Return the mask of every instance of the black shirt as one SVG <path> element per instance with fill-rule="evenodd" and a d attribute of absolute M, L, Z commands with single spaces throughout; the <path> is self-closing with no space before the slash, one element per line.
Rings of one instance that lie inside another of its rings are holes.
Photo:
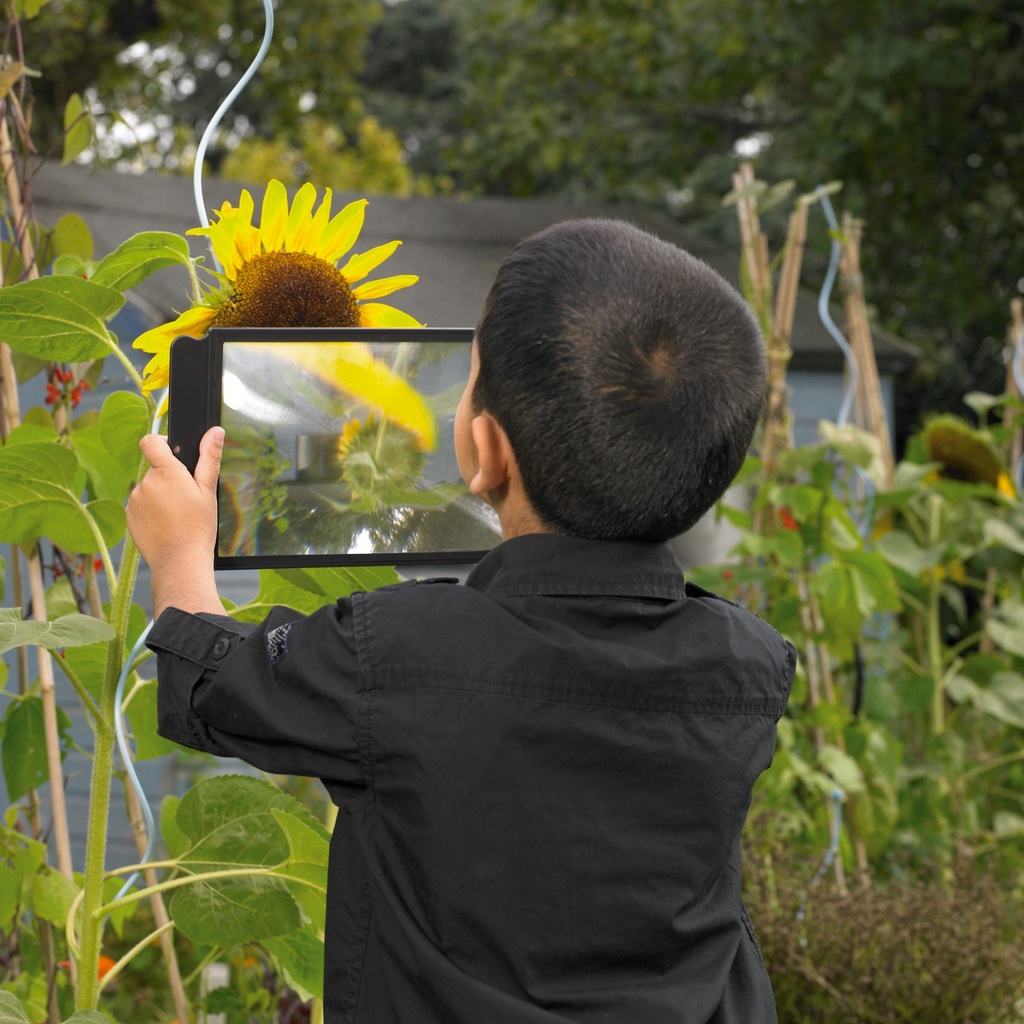
<path fill-rule="evenodd" d="M 771 990 L 741 898 L 739 839 L 756 777 L 769 765 L 795 666 L 795 649 L 755 615 L 686 583 L 668 547 L 530 535 L 505 542 L 485 557 L 462 587 L 448 582 L 409 582 L 340 600 L 308 617 L 279 607 L 258 627 L 167 609 L 148 640 L 158 653 L 160 731 L 173 740 L 218 754 L 238 756 L 267 771 L 321 777 L 340 810 L 331 845 L 326 936 L 325 1003 L 327 1024 L 552 1024 L 563 1021 L 635 1024 L 765 1024 L 777 1020 Z"/>

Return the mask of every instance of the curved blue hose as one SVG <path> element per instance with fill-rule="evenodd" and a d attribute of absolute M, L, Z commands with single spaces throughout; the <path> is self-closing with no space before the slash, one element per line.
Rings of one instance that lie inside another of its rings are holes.
<path fill-rule="evenodd" d="M 147 831 L 147 847 L 139 863 L 145 865 L 150 861 L 157 840 L 157 829 L 151 806 L 135 770 L 133 758 L 125 735 L 123 723 L 123 704 L 124 692 L 132 666 L 155 622 L 151 619 L 143 630 L 126 659 L 119 677 L 115 697 L 115 735 L 129 781 L 139 800 Z M 203 134 L 198 147 L 193 174 L 193 189 L 198 217 L 204 227 L 209 226 L 202 186 L 202 176 L 206 151 L 213 134 L 227 111 L 255 74 L 269 49 L 274 29 L 274 14 L 271 0 L 263 0 L 265 15 L 265 28 L 263 40 L 257 55 L 239 81 L 218 108 Z M 132 888 L 141 874 L 137 870 L 126 880 L 116 898 L 120 898 Z M 158 413 L 151 426 L 151 433 L 157 432 L 162 418 Z M 166 388 L 156 408 L 162 408 L 168 393 Z M 211 247 L 211 253 L 215 266 L 221 267 Z"/>
<path fill-rule="evenodd" d="M 214 114 L 206 128 L 198 145 L 193 173 L 193 189 L 197 212 L 202 225 L 207 228 L 210 223 L 206 208 L 202 184 L 202 176 L 206 152 L 210 141 L 224 115 L 251 80 L 268 52 L 274 29 L 274 14 L 271 0 L 263 0 L 265 15 L 265 29 L 263 39 L 258 53 L 248 68 Z M 219 267 L 219 262 L 213 254 L 214 263 Z"/>
<path fill-rule="evenodd" d="M 118 747 L 130 782 L 139 800 L 147 832 L 147 847 L 139 863 L 146 864 L 151 859 L 157 838 L 157 831 L 154 818 L 150 804 L 135 770 L 134 764 L 124 731 L 122 706 L 126 683 L 135 659 L 145 642 L 154 623 L 150 620 L 133 646 L 124 664 L 118 680 L 115 698 L 115 733 Z M 141 871 L 135 871 L 127 879 L 118 893 L 116 899 L 120 898 L 128 893 L 140 876 Z"/>
<path fill-rule="evenodd" d="M 823 211 L 833 234 L 828 268 L 819 294 L 818 311 L 820 319 L 843 353 L 848 369 L 848 379 L 846 391 L 837 418 L 837 426 L 842 427 L 846 425 L 855 397 L 859 371 L 856 358 L 849 343 L 832 319 L 828 306 L 838 270 L 842 247 L 841 242 L 836 236 L 839 226 L 829 196 L 822 193 L 820 200 Z"/>

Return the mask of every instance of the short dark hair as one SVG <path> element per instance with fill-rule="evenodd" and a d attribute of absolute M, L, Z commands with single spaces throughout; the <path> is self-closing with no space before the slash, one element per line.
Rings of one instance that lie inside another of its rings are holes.
<path fill-rule="evenodd" d="M 725 491 L 743 462 L 764 405 L 766 371 L 763 335 L 743 298 L 717 272 L 685 251 L 621 220 L 586 219 L 561 222 L 525 239 L 506 258 L 487 297 L 477 329 L 479 372 L 472 399 L 475 411 L 487 410 L 505 430 L 516 456 L 527 497 L 546 526 L 563 534 L 597 539 L 661 541 L 688 530 Z"/>

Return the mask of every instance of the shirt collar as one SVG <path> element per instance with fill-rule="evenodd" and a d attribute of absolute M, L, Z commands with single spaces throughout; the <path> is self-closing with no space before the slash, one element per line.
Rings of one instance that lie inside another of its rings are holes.
<path fill-rule="evenodd" d="M 600 541 L 549 534 L 530 534 L 504 541 L 485 555 L 468 576 L 467 585 L 494 595 L 509 596 L 548 595 L 602 595 L 677 600 L 685 597 L 685 582 L 680 564 L 667 544 Z"/>

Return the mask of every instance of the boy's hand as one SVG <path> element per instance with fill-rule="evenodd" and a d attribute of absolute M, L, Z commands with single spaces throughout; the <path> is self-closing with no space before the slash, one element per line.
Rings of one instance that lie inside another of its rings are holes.
<path fill-rule="evenodd" d="M 222 427 L 211 427 L 202 439 L 194 477 L 172 452 L 165 438 L 159 435 L 146 435 L 140 442 L 140 447 L 150 466 L 144 478 L 132 491 L 126 509 L 129 532 L 151 570 L 155 616 L 170 604 L 187 611 L 224 612 L 214 583 L 213 558 L 217 529 L 216 483 L 219 475 L 224 436 Z"/>

